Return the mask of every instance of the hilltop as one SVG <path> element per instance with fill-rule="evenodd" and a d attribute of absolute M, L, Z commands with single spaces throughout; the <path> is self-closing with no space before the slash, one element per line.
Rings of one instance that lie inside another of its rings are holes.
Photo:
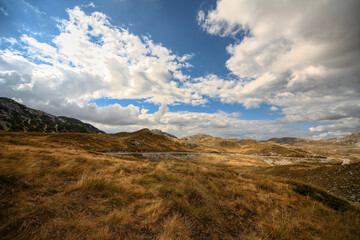
<path fill-rule="evenodd" d="M 187 143 L 196 144 L 197 149 L 206 149 L 207 151 L 222 152 L 229 152 L 245 154 L 255 154 L 267 156 L 282 156 L 293 157 L 297 156 L 302 157 L 310 156 L 311 154 L 301 149 L 289 146 L 285 147 L 275 143 L 271 142 L 260 142 L 255 140 L 249 139 L 225 139 L 202 134 L 187 137 L 180 139 Z"/>
<path fill-rule="evenodd" d="M 33 109 L 28 107 L 13 100 L 8 98 L 0 97 L 0 130 L 10 131 L 31 132 L 71 132 L 94 133 L 104 133 L 104 132 L 87 123 L 85 123 L 77 119 L 61 116 L 57 117 L 42 111 Z"/>
<path fill-rule="evenodd" d="M 356 132 L 344 137 L 337 140 L 338 143 L 345 144 L 349 145 L 360 146 L 360 131 L 359 131 L 357 132 Z"/>

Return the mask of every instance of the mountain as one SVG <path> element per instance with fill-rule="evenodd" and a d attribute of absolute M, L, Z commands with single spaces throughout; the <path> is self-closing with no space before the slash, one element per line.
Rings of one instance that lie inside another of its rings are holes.
<path fill-rule="evenodd" d="M 309 153 L 303 150 L 295 148 L 291 146 L 282 146 L 279 144 L 272 142 L 259 142 L 255 140 L 249 139 L 226 139 L 203 134 L 199 134 L 197 135 L 185 137 L 181 139 L 186 143 L 195 144 L 198 146 L 198 149 L 204 149 L 208 151 L 231 152 L 235 153 L 248 154 L 255 154 L 267 156 L 300 156 L 302 157 L 310 155 Z"/>
<path fill-rule="evenodd" d="M 0 130 L 11 131 L 44 132 L 70 132 L 93 133 L 105 133 L 100 130 L 89 124 L 83 122 L 77 119 L 61 116 L 57 117 L 42 111 L 33 109 L 28 107 L 13 100 L 8 98 L 0 97 Z"/>
<path fill-rule="evenodd" d="M 360 146 L 360 131 L 356 132 L 344 137 L 337 140 L 338 143 L 349 145 Z"/>
<path fill-rule="evenodd" d="M 185 143 L 179 139 L 172 135 L 158 130 L 151 130 L 147 128 L 144 128 L 134 132 L 122 132 L 110 135 L 113 137 L 113 142 L 116 138 L 117 147 L 116 145 L 112 144 L 112 150 L 120 149 L 122 151 L 176 151 L 190 151 L 192 150 L 187 143 Z M 105 149 L 101 151 L 106 151 Z"/>

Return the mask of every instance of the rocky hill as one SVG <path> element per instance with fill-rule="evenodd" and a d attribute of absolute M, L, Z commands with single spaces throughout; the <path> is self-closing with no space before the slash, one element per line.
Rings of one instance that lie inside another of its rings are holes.
<path fill-rule="evenodd" d="M 83 122 L 77 119 L 61 116 L 57 117 L 42 111 L 33 109 L 28 107 L 13 100 L 8 98 L 0 97 L 0 130 L 11 131 L 44 132 L 70 132 L 93 133 L 104 133 L 102 131 L 89 124 Z"/>
<path fill-rule="evenodd" d="M 344 137 L 337 140 L 338 143 L 349 145 L 360 146 L 360 131 L 356 132 Z"/>
<path fill-rule="evenodd" d="M 164 132 L 158 129 L 152 129 L 151 132 L 155 134 L 158 134 L 167 136 L 173 138 L 178 138 L 174 135 L 170 134 L 166 132 Z"/>

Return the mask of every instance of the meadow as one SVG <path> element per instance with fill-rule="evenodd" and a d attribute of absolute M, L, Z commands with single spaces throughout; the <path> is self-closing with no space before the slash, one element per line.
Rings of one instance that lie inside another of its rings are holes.
<path fill-rule="evenodd" d="M 333 194 L 324 188 L 303 179 L 285 176 L 283 166 L 271 166 L 256 156 L 237 156 L 226 158 L 212 153 L 186 158 L 176 157 L 150 158 L 134 155 L 111 155 L 106 152 L 113 151 L 194 151 L 194 146 L 178 139 L 170 140 L 166 137 L 149 134 L 143 132 L 130 134 L 80 134 L 20 133 L 0 132 L 0 239 L 260 239 L 360 239 L 360 209 L 358 203 Z M 343 167 L 335 163 L 328 167 Z M 134 139 L 141 143 L 134 145 Z M 202 149 L 197 145 L 197 152 Z M 359 186 L 357 182 L 352 183 Z"/>

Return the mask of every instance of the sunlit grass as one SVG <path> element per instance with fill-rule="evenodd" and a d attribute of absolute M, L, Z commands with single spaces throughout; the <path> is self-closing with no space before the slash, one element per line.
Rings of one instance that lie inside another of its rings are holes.
<path fill-rule="evenodd" d="M 335 210 L 325 202 L 313 197 L 309 194 L 299 194 L 293 183 L 287 182 L 280 178 L 252 172 L 252 168 L 262 169 L 264 165 L 256 165 L 257 161 L 244 157 L 243 161 L 248 164 L 241 164 L 242 158 L 238 157 L 225 162 L 220 158 L 202 156 L 188 160 L 174 159 L 152 160 L 128 156 L 113 156 L 94 152 L 92 148 L 86 149 L 87 142 L 70 147 L 66 145 L 67 138 L 54 141 L 44 136 L 14 134 L 10 141 L 1 137 L 0 160 L 0 185 L 1 189 L 0 232 L 1 239 L 300 239 L 356 239 L 360 234 L 360 216 L 356 205 L 342 211 Z M 315 192 L 324 191 L 311 188 Z M 53 139 L 62 135 L 51 136 Z M 86 139 L 85 133 L 81 138 Z"/>

